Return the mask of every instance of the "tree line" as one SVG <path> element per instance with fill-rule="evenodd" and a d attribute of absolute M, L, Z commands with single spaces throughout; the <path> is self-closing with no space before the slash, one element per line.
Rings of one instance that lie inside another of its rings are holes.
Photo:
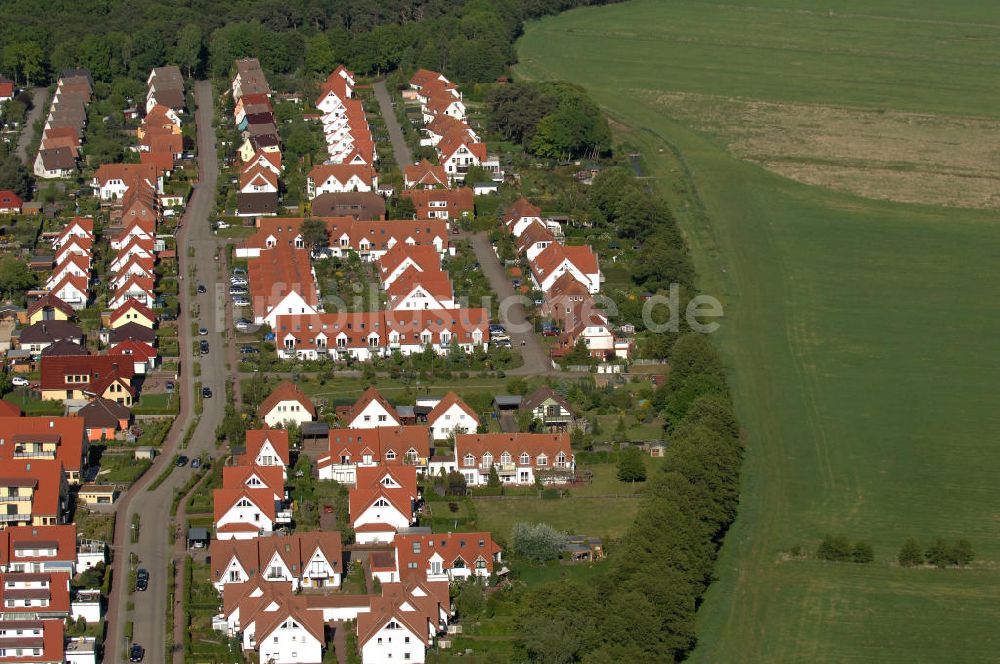
<path fill-rule="evenodd" d="M 667 383 L 671 395 L 685 395 L 673 408 L 674 423 L 662 466 L 648 477 L 649 486 L 636 517 L 619 546 L 611 552 L 608 572 L 589 583 L 559 581 L 536 586 L 525 594 L 517 624 L 520 654 L 527 660 L 549 664 L 572 662 L 603 664 L 625 661 L 677 661 L 684 658 L 696 643 L 695 612 L 711 579 L 718 548 L 736 513 L 743 446 L 727 388 L 715 380 L 725 373 L 717 352 L 704 336 L 691 334 L 680 337 L 671 355 L 673 369 Z"/>
<path fill-rule="evenodd" d="M 508 66 L 515 61 L 514 43 L 526 20 L 583 5 L 602 4 L 610 0 L 348 0 L 336 3 L 317 0 L 7 0 L 0 5 L 0 71 L 22 85 L 49 84 L 66 68 L 81 66 L 89 68 L 96 79 L 110 83 L 117 77 L 144 78 L 152 67 L 168 63 L 178 64 L 188 75 L 227 75 L 234 57 L 258 56 L 267 71 L 274 74 L 326 73 L 342 62 L 360 74 L 379 73 L 396 68 L 430 67 L 463 82 L 490 81 L 505 73 Z"/>

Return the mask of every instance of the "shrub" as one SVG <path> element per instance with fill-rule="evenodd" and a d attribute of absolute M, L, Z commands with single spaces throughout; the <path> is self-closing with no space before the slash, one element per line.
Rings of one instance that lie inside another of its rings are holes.
<path fill-rule="evenodd" d="M 924 563 L 924 551 L 918 542 L 914 538 L 910 538 L 905 541 L 898 554 L 897 559 L 900 566 L 905 567 L 916 567 Z"/>
<path fill-rule="evenodd" d="M 817 558 L 828 561 L 843 562 L 849 560 L 851 556 L 851 546 L 846 536 L 842 535 L 835 536 L 827 535 L 822 541 L 817 550 Z"/>
<path fill-rule="evenodd" d="M 562 546 L 567 540 L 567 534 L 543 523 L 529 523 L 519 522 L 514 524 L 511 535 L 511 548 L 514 554 L 520 557 L 537 562 L 552 560 L 558 558 Z"/>

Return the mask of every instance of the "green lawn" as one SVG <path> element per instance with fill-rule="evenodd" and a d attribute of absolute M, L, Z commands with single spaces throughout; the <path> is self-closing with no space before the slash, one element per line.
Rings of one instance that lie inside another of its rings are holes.
<path fill-rule="evenodd" d="M 620 537 L 630 524 L 639 507 L 640 499 L 636 497 L 605 497 L 601 498 L 572 496 L 565 498 L 550 500 L 535 498 L 472 499 L 477 515 L 476 529 L 489 531 L 502 541 L 508 541 L 513 525 L 517 522 L 544 522 L 558 529 L 575 534 L 592 535 L 607 539 Z"/>
<path fill-rule="evenodd" d="M 996 658 L 993 625 L 1000 617 L 1000 605 L 989 590 L 999 582 L 1000 528 L 995 506 L 1000 498 L 1000 448 L 993 444 L 1000 419 L 994 396 L 1000 358 L 997 252 L 1000 234 L 994 214 L 976 210 L 890 203 L 795 182 L 733 156 L 740 149 L 709 120 L 671 112 L 660 103 L 664 93 L 855 107 L 877 115 L 883 110 L 935 114 L 928 124 L 977 116 L 993 123 L 1000 113 L 995 67 L 1000 26 L 996 9 L 987 3 L 888 0 L 871 4 L 780 0 L 680 3 L 644 1 L 580 10 L 529 25 L 520 47 L 522 76 L 569 79 L 585 86 L 624 126 L 621 136 L 641 148 L 654 182 L 672 200 L 694 250 L 702 288 L 723 300 L 728 314 L 716 339 L 728 363 L 748 448 L 740 516 L 725 542 L 714 585 L 701 612 L 696 661 L 846 662 L 984 661 Z M 903 540 L 968 537 L 980 561 L 973 571 L 902 570 L 890 564 Z M 783 554 L 796 544 L 811 552 L 825 533 L 842 533 L 873 544 L 877 562 L 865 567 L 787 560 Z M 959 152 L 976 141 L 958 131 L 952 149 Z M 514 515 L 480 512 L 503 527 Z M 860 123 L 858 136 L 880 133 Z M 859 148 L 858 158 L 878 158 Z"/>

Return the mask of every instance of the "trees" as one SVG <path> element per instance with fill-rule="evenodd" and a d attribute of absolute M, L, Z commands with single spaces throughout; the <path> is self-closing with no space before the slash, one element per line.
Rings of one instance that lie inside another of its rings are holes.
<path fill-rule="evenodd" d="M 33 180 L 31 173 L 17 157 L 15 153 L 11 152 L 0 157 L 0 190 L 11 190 L 23 198 L 27 198 L 31 192 Z M 15 100 L 11 104 L 20 105 Z"/>
<path fill-rule="evenodd" d="M 619 481 L 628 482 L 644 482 L 646 479 L 646 469 L 644 459 L 644 455 L 640 448 L 633 446 L 629 446 L 621 451 L 617 466 L 617 477 Z"/>
<path fill-rule="evenodd" d="M 187 23 L 180 31 L 173 52 L 173 59 L 182 70 L 189 76 L 195 76 L 202 71 L 204 63 L 204 36 L 201 27 L 195 23 Z"/>
<path fill-rule="evenodd" d="M 924 551 L 915 538 L 909 538 L 904 543 L 898 554 L 897 560 L 900 566 L 905 567 L 916 567 L 924 563 Z"/>
<path fill-rule="evenodd" d="M 518 556 L 536 562 L 541 562 L 558 558 L 562 545 L 567 541 L 567 535 L 544 523 L 529 523 L 519 522 L 514 524 L 511 535 L 511 551 Z"/>
<path fill-rule="evenodd" d="M 0 299 L 10 299 L 18 301 L 22 300 L 25 292 L 36 285 L 37 278 L 28 268 L 26 263 L 11 255 L 0 257 Z"/>
<path fill-rule="evenodd" d="M 328 246 L 329 238 L 329 233 L 326 225 L 321 219 L 315 218 L 307 218 L 302 223 L 300 227 L 300 232 L 305 243 L 312 250 Z"/>

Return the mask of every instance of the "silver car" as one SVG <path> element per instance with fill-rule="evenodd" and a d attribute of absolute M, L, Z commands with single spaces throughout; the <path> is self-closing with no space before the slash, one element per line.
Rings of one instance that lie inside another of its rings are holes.
<path fill-rule="evenodd" d="M 250 306 L 250 300 L 245 296 L 237 296 L 233 298 L 233 302 L 234 306 L 241 307 L 245 307 Z"/>

